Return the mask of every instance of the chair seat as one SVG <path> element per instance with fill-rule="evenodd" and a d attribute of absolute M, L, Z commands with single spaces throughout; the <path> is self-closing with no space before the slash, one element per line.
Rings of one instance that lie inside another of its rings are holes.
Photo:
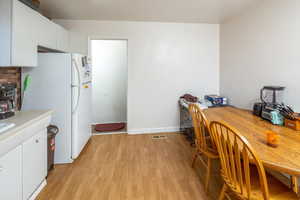
<path fill-rule="evenodd" d="M 206 155 L 207 156 L 214 158 L 218 158 L 218 153 L 216 149 L 215 149 L 209 136 L 206 136 L 206 144 L 207 146 L 205 150 L 203 149 L 198 149 L 198 152 L 201 154 L 202 153 Z M 194 141 L 197 143 L 197 140 Z"/>
<path fill-rule="evenodd" d="M 292 190 L 277 179 L 271 175 L 267 174 L 266 172 L 269 189 L 269 200 L 299 200 L 299 198 Z M 259 176 L 256 167 L 251 167 L 251 196 L 250 200 L 262 200 L 264 199 L 261 191 L 259 180 Z"/>

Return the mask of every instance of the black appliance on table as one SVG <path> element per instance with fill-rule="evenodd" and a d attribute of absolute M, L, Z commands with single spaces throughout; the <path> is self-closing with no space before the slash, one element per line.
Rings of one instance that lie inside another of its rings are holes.
<path fill-rule="evenodd" d="M 16 107 L 17 97 L 17 89 L 16 84 L 13 84 L 8 83 L 4 84 L 0 84 L 0 119 L 5 119 L 14 116 Z"/>
<path fill-rule="evenodd" d="M 261 102 L 255 103 L 253 109 L 253 114 L 254 114 L 273 123 L 274 124 L 278 124 L 278 120 L 275 119 L 280 118 L 282 117 L 280 113 L 281 107 L 284 106 L 283 101 L 283 92 L 285 88 L 286 87 L 278 86 L 265 86 L 261 89 L 260 94 L 260 96 Z"/>

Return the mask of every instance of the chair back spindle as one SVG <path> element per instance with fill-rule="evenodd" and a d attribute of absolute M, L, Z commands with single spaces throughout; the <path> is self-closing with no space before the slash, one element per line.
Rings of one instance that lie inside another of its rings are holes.
<path fill-rule="evenodd" d="M 205 167 L 206 167 L 207 171 L 205 182 L 205 189 L 207 193 L 209 189 L 209 184 L 211 172 L 212 164 L 212 159 L 218 159 L 218 156 L 216 148 L 211 139 L 209 128 L 209 124 L 204 114 L 197 104 L 190 104 L 189 106 L 189 110 L 190 114 L 192 117 L 194 129 L 195 137 L 196 150 L 193 157 L 192 162 L 192 168 L 193 166 L 194 168 L 196 159 L 199 158 L 199 159 Z M 203 156 L 207 157 L 206 161 L 202 159 Z"/>
<path fill-rule="evenodd" d="M 207 149 L 207 141 L 206 139 L 208 135 L 207 136 L 208 125 L 209 125 L 207 120 L 206 118 L 201 111 L 201 109 L 195 104 L 190 104 L 189 107 L 189 111 L 192 118 L 194 129 L 195 134 L 195 138 L 196 148 L 197 148 L 201 151 L 206 151 Z"/>

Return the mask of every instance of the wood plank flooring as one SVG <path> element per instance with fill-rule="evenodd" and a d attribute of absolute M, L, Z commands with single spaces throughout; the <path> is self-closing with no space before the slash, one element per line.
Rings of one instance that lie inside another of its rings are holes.
<path fill-rule="evenodd" d="M 80 156 L 73 164 L 61 165 L 56 165 L 54 170 L 50 174 L 48 178 L 48 184 L 37 198 L 39 200 L 207 200 L 201 181 L 201 177 L 191 168 L 192 148 L 182 135 L 174 133 L 172 134 L 166 134 L 169 139 L 156 140 L 152 140 L 150 135 L 109 135 L 93 136 Z"/>

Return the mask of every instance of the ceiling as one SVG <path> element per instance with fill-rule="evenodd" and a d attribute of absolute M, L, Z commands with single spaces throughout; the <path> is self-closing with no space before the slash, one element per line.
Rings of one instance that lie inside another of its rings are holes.
<path fill-rule="evenodd" d="M 244 10 L 256 5 L 263 0 L 41 0 L 41 8 L 46 15 L 52 18 L 63 19 L 90 20 L 116 20 L 139 21 L 149 21 L 172 22 L 197 23 L 220 23 L 227 19 L 240 14 Z"/>

